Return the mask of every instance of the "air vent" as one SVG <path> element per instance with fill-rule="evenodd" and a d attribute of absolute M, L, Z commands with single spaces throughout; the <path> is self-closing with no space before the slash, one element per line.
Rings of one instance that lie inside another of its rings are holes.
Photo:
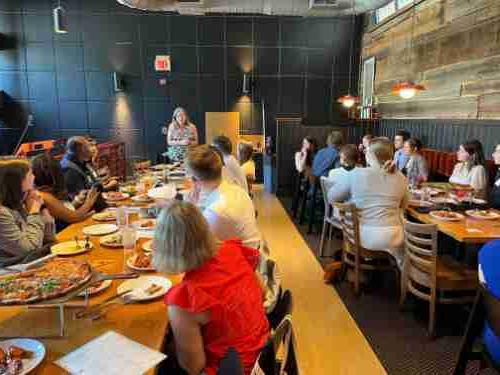
<path fill-rule="evenodd" d="M 338 5 L 338 0 L 309 0 L 309 7 L 310 9 L 315 8 L 326 8 L 337 7 Z"/>

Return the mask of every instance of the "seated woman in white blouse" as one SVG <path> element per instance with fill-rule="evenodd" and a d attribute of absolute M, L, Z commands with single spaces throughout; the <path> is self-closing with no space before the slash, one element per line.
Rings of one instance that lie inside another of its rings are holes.
<path fill-rule="evenodd" d="M 469 186 L 473 188 L 477 195 L 481 197 L 486 197 L 488 180 L 485 164 L 485 159 L 482 144 L 477 140 L 470 140 L 460 145 L 457 155 L 458 162 L 455 166 L 449 182 L 456 184 Z"/>
<path fill-rule="evenodd" d="M 386 138 L 374 138 L 370 144 L 366 154 L 368 168 L 357 168 L 346 174 L 339 177 L 328 193 L 329 202 L 341 202 L 349 199 L 355 205 L 359 212 L 361 245 L 368 250 L 388 251 L 397 259 L 398 265 L 402 265 L 402 251 L 404 236 L 401 214 L 406 205 L 407 199 L 407 181 L 403 174 L 395 168 L 393 161 L 394 152 L 392 142 Z"/>

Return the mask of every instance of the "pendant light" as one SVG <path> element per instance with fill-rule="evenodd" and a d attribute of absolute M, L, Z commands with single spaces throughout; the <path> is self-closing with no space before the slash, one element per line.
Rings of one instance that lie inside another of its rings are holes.
<path fill-rule="evenodd" d="M 54 29 L 55 33 L 62 34 L 66 34 L 68 31 L 66 22 L 67 22 L 65 9 L 61 6 L 61 4 L 60 0 L 58 1 L 58 5 L 53 11 L 53 15 Z"/>
<path fill-rule="evenodd" d="M 349 87 L 348 94 L 342 96 L 338 98 L 337 102 L 342 104 L 346 108 L 352 108 L 355 104 L 359 102 L 359 98 L 355 96 L 351 95 L 352 70 L 353 48 L 354 39 L 355 35 L 355 15 L 356 17 L 355 8 L 355 0 L 352 0 L 352 25 L 351 23 L 352 31 L 350 47 L 350 52 L 349 59 L 350 57 L 349 66 Z"/>
<path fill-rule="evenodd" d="M 393 95 L 399 95 L 403 99 L 407 100 L 413 98 L 418 92 L 427 90 L 425 86 L 421 84 L 418 84 L 411 80 L 406 80 L 398 82 L 394 87 L 393 85 L 392 92 Z M 411 59 L 413 49 L 414 37 L 414 30 L 415 24 L 416 10 L 415 1 L 413 0 L 412 27 L 410 44 L 409 53 L 409 59 L 408 64 L 410 67 L 412 63 Z"/>

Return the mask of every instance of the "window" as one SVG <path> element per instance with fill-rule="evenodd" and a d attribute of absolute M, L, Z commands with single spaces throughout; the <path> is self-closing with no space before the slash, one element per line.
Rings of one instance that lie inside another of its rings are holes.
<path fill-rule="evenodd" d="M 397 8 L 398 10 L 401 9 L 406 6 L 413 3 L 413 0 L 397 0 Z"/>
<path fill-rule="evenodd" d="M 374 91 L 375 69 L 375 57 L 371 57 L 364 60 L 363 63 L 361 79 L 361 88 L 362 96 L 361 100 L 362 108 L 361 118 L 365 119 L 370 118 L 370 114 L 371 108 L 374 104 L 373 95 Z"/>
<path fill-rule="evenodd" d="M 396 12 L 396 0 L 392 1 L 386 5 L 376 10 L 376 23 L 380 23 L 381 22 L 385 19 L 392 15 Z"/>

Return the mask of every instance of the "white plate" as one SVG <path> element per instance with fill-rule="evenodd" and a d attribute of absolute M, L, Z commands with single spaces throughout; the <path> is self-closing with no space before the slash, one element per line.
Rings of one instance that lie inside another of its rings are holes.
<path fill-rule="evenodd" d="M 51 253 L 58 255 L 75 255 L 83 253 L 93 248 L 93 244 L 89 241 L 90 248 L 85 248 L 86 241 L 82 240 L 78 240 L 78 246 L 75 240 L 69 241 L 56 244 L 51 247 Z"/>
<path fill-rule="evenodd" d="M 130 298 L 135 301 L 145 301 L 155 299 L 161 297 L 169 290 L 172 285 L 171 281 L 166 278 L 158 276 L 142 276 L 136 279 L 131 279 L 126 281 L 119 285 L 117 289 L 117 293 L 121 293 L 131 289 L 133 291 L 127 295 L 128 299 L 130 295 Z M 159 291 L 151 295 L 146 294 L 145 290 L 153 284 L 162 285 L 162 290 Z"/>
<path fill-rule="evenodd" d="M 107 240 L 114 237 L 115 236 L 120 235 L 122 234 L 117 233 L 113 233 L 115 234 L 108 235 L 100 238 L 100 245 L 107 247 L 115 248 L 119 248 L 123 247 L 123 242 L 119 244 L 106 243 Z"/>
<path fill-rule="evenodd" d="M 130 197 L 130 194 L 126 193 L 122 193 L 120 192 L 121 195 L 118 197 L 112 197 L 107 193 L 102 193 L 102 195 L 105 200 L 112 201 L 119 201 L 127 199 Z"/>
<path fill-rule="evenodd" d="M 137 271 L 147 272 L 151 272 L 156 271 L 152 266 L 147 268 L 142 268 L 136 267 L 133 263 L 135 259 L 135 257 L 132 257 L 127 260 L 127 266 L 131 269 Z"/>
<path fill-rule="evenodd" d="M 433 203 L 425 201 L 413 199 L 411 200 L 409 200 L 408 205 L 412 207 L 432 207 L 433 205 Z"/>
<path fill-rule="evenodd" d="M 456 203 L 453 199 L 449 198 L 442 197 L 439 197 L 435 198 L 431 198 L 431 200 L 433 203 L 440 204 L 456 204 Z"/>
<path fill-rule="evenodd" d="M 95 295 L 108 288 L 112 285 L 112 280 L 104 280 L 99 287 L 96 288 L 90 287 L 86 290 L 89 290 L 89 296 Z M 78 294 L 79 297 L 85 297 L 85 290 Z"/>
<path fill-rule="evenodd" d="M 149 253 L 154 251 L 153 246 L 153 240 L 150 240 L 146 242 L 142 245 L 142 249 L 146 252 L 150 252 Z"/>
<path fill-rule="evenodd" d="M 98 224 L 89 226 L 83 228 L 83 234 L 93 236 L 98 236 L 110 234 L 115 232 L 119 230 L 118 229 L 117 225 L 113 224 Z"/>
<path fill-rule="evenodd" d="M 141 219 L 137 221 L 136 221 L 132 224 L 135 229 L 142 231 L 154 231 L 156 226 L 156 219 Z M 141 227 L 141 223 L 152 222 L 153 222 L 153 226 L 151 227 Z"/>
<path fill-rule="evenodd" d="M 44 345 L 40 341 L 31 339 L 19 338 L 15 339 L 0 341 L 0 347 L 6 351 L 8 350 L 9 346 L 16 346 L 29 351 L 32 352 L 31 358 L 26 359 L 22 359 L 22 371 L 17 375 L 23 375 L 27 374 L 36 368 L 43 360 L 45 356 L 46 352 Z"/>
<path fill-rule="evenodd" d="M 462 214 L 454 212 L 455 216 L 452 218 L 445 217 L 441 217 L 435 214 L 435 211 L 432 211 L 428 214 L 435 219 L 443 221 L 459 221 L 463 219 L 464 217 Z"/>
<path fill-rule="evenodd" d="M 158 164 L 150 167 L 150 169 L 158 171 L 162 171 L 166 169 L 169 170 L 174 168 L 174 165 L 172 164 Z"/>
<path fill-rule="evenodd" d="M 146 195 L 137 195 L 132 197 L 131 200 L 138 203 L 148 203 L 153 201 L 154 200 L 150 197 Z"/>
<path fill-rule="evenodd" d="M 105 211 L 97 213 L 93 215 L 92 214 L 92 219 L 96 221 L 106 222 L 111 221 L 116 221 L 116 210 L 105 210 Z"/>
<path fill-rule="evenodd" d="M 159 199 L 170 200 L 174 199 L 177 193 L 175 184 L 167 184 L 167 185 L 160 187 L 151 189 L 148 193 L 148 196 L 154 199 Z"/>
<path fill-rule="evenodd" d="M 482 220 L 495 220 L 499 218 L 500 218 L 500 214 L 499 214 L 496 212 L 487 210 L 488 212 L 488 216 L 486 216 L 478 215 L 476 210 L 468 210 L 464 212 L 469 216 L 475 219 Z"/>
<path fill-rule="evenodd" d="M 443 192 L 442 191 L 438 189 L 428 188 L 427 191 L 430 196 L 434 196 L 439 194 Z M 413 189 L 413 193 L 417 195 L 421 195 L 424 193 L 423 189 L 415 189 L 414 191 Z"/>

